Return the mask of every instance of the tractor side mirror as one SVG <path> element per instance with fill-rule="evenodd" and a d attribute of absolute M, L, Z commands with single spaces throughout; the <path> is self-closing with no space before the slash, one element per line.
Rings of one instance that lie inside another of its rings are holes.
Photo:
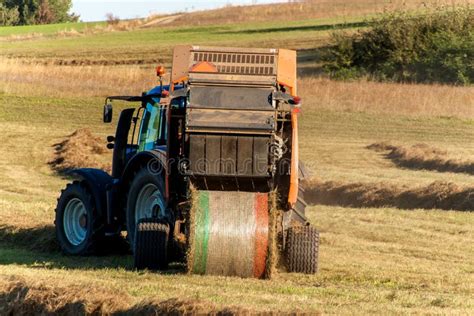
<path fill-rule="evenodd" d="M 112 120 L 113 108 L 112 104 L 109 103 L 104 105 L 103 114 L 103 122 L 106 123 L 110 123 Z"/>

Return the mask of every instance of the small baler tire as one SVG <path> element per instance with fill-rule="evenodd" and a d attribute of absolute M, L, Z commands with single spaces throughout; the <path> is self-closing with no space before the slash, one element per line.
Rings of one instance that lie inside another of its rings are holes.
<path fill-rule="evenodd" d="M 150 219 L 143 219 L 137 225 L 137 229 L 135 238 L 134 265 L 135 269 L 163 270 L 167 268 L 168 264 L 168 247 L 170 227 L 167 223 L 157 221 Z"/>
<path fill-rule="evenodd" d="M 319 236 L 319 233 L 316 228 L 309 226 L 298 226 L 290 227 L 287 232 L 286 258 L 287 262 L 288 271 L 293 272 L 311 274 L 317 273 L 318 269 Z"/>

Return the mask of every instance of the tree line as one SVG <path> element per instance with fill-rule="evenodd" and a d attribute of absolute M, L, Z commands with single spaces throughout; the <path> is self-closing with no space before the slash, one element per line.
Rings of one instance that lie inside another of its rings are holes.
<path fill-rule="evenodd" d="M 74 14 L 68 13 L 72 6 L 72 0 L 0 0 L 0 26 L 15 25 L 25 25 L 44 24 L 70 22 L 78 21 L 79 16 Z"/>

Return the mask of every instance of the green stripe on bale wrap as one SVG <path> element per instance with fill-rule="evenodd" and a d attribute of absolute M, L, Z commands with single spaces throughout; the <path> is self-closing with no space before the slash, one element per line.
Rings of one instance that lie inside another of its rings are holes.
<path fill-rule="evenodd" d="M 209 194 L 206 190 L 199 193 L 198 200 L 198 206 L 196 210 L 195 218 L 196 224 L 195 222 L 194 257 L 193 272 L 199 274 L 205 274 L 206 270 L 207 257 L 208 251 L 209 229 L 210 224 L 209 213 Z"/>

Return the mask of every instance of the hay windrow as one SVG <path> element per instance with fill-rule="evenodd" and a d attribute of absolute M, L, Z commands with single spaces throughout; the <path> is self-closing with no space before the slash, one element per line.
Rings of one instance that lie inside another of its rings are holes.
<path fill-rule="evenodd" d="M 149 301 L 138 304 L 127 310 L 117 312 L 112 314 L 117 316 L 138 315 L 182 315 L 246 315 L 255 314 L 252 311 L 238 307 L 229 307 L 217 308 L 214 304 L 198 300 L 172 298 L 164 301 Z"/>
<path fill-rule="evenodd" d="M 62 142 L 54 145 L 54 158 L 49 163 L 54 170 L 61 173 L 72 169 L 81 168 L 96 168 L 111 172 L 111 160 L 108 156 L 104 141 L 100 138 L 92 134 L 92 132 L 88 129 L 79 129 L 65 138 Z"/>
<path fill-rule="evenodd" d="M 323 181 L 316 179 L 305 182 L 305 197 L 308 203 L 313 204 L 318 204 L 342 206 L 347 207 L 373 207 L 377 208 L 384 207 L 394 207 L 402 209 L 434 209 L 468 211 L 474 211 L 474 187 L 462 187 L 450 182 L 436 181 L 427 186 L 421 186 L 412 188 L 385 183 L 347 183 L 336 181 Z"/>
<path fill-rule="evenodd" d="M 27 282 L 16 277 L 0 279 L 0 315 L 121 315 L 190 315 L 199 314 L 222 315 L 249 314 L 253 311 L 237 307 L 226 307 L 220 308 L 212 303 L 194 299 L 174 298 L 164 300 L 152 299 L 133 304 L 132 299 L 128 294 L 120 291 L 82 285 L 57 286 L 38 282 Z"/>
<path fill-rule="evenodd" d="M 450 172 L 465 173 L 474 175 L 474 162 L 457 158 L 450 158 L 448 152 L 428 145 L 423 143 L 413 145 L 408 147 L 396 145 L 386 142 L 372 143 L 366 148 L 380 152 L 387 151 L 389 152 L 385 154 L 385 157 L 393 162 L 398 166 L 404 168 L 413 169 L 432 170 L 442 172 Z"/>
<path fill-rule="evenodd" d="M 127 306 L 130 302 L 130 298 L 126 294 L 119 292 L 113 292 L 103 289 L 80 286 L 56 287 L 52 285 L 35 282 L 28 283 L 23 280 L 18 280 L 0 280 L 0 315 L 51 315 L 55 314 L 68 315 L 100 315 L 109 314 L 114 311 L 127 308 Z"/>

